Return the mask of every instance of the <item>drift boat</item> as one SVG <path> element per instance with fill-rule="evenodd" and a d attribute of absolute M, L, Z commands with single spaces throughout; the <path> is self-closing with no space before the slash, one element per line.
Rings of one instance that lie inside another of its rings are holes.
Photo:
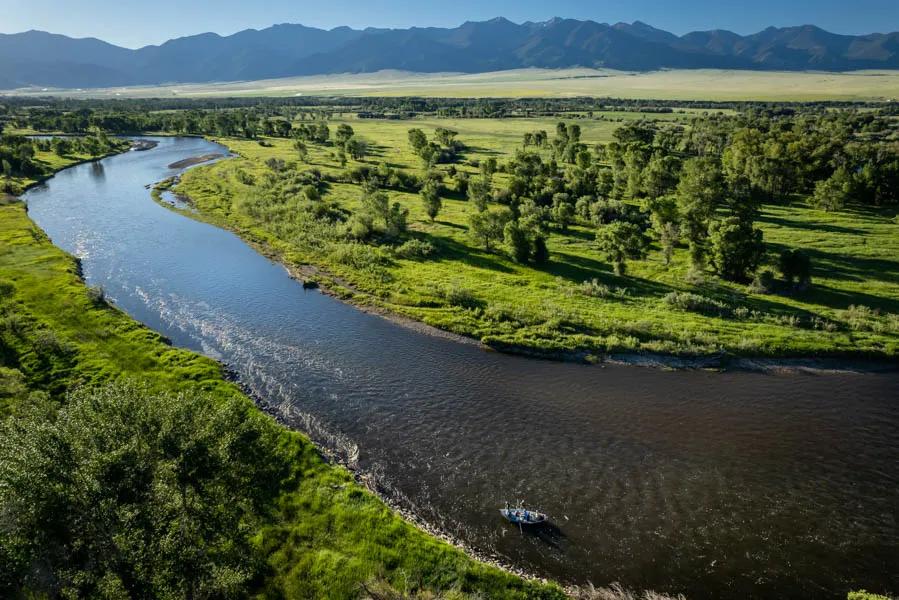
<path fill-rule="evenodd" d="M 501 515 L 510 522 L 521 525 L 537 525 L 547 522 L 547 516 L 543 513 L 523 508 L 505 508 L 500 510 Z"/>

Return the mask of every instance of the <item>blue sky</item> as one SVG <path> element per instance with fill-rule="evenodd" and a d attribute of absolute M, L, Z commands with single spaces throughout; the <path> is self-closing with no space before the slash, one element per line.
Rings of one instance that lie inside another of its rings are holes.
<path fill-rule="evenodd" d="M 811 23 L 835 32 L 853 34 L 899 30 L 899 0 L 752 0 L 739 2 L 728 0 L 533 0 L 454 0 L 441 2 L 396 0 L 184 0 L 0 0 L 0 32 L 7 33 L 38 29 L 80 37 L 96 37 L 129 47 L 158 43 L 170 38 L 210 31 L 225 34 L 248 28 L 261 28 L 276 23 L 289 22 L 327 28 L 342 25 L 357 27 L 455 26 L 467 20 L 482 20 L 502 15 L 514 21 L 541 21 L 556 16 L 609 22 L 642 20 L 652 25 L 680 34 L 699 29 L 725 28 L 743 34 L 755 32 L 769 25 L 782 26 Z"/>

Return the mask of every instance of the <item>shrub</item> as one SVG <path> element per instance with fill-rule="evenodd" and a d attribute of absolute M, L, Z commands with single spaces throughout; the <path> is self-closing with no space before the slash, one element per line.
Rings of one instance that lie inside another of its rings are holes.
<path fill-rule="evenodd" d="M 87 293 L 90 302 L 96 305 L 102 305 L 106 303 L 105 290 L 100 286 L 93 286 L 88 288 Z"/>
<path fill-rule="evenodd" d="M 775 288 L 775 277 L 773 272 L 769 269 L 764 269 L 755 275 L 753 281 L 749 287 L 749 291 L 752 293 L 761 294 L 772 294 Z"/>
<path fill-rule="evenodd" d="M 444 298 L 449 305 L 470 309 L 481 307 L 482 303 L 473 292 L 456 284 L 454 284 L 444 290 Z"/>
<path fill-rule="evenodd" d="M 382 250 L 364 244 L 352 243 L 335 244 L 328 258 L 334 262 L 362 270 L 374 270 L 385 266 L 390 263 Z"/>
<path fill-rule="evenodd" d="M 40 407 L 26 409 L 18 420 L 5 422 L 0 430 L 0 503 L 6 515 L 0 525 L 0 556 L 5 558 L 0 587 L 27 581 L 28 591 L 40 597 L 236 597 L 262 563 L 248 537 L 249 526 L 269 504 L 289 466 L 277 447 L 277 428 L 245 402 L 178 395 L 157 395 L 140 386 L 119 384 L 96 390 L 82 390 L 69 396 L 57 419 L 48 420 Z"/>
<path fill-rule="evenodd" d="M 255 177 L 251 174 L 247 172 L 242 169 L 238 169 L 235 174 L 237 181 L 242 184 L 250 186 L 255 185 Z"/>
<path fill-rule="evenodd" d="M 13 296 L 15 289 L 14 283 L 4 280 L 0 280 L 0 302 L 5 301 Z"/>
<path fill-rule="evenodd" d="M 61 356 L 68 354 L 72 351 L 71 346 L 63 340 L 59 338 L 54 331 L 45 329 L 38 332 L 33 342 L 33 346 L 36 353 L 40 356 L 48 356 L 52 355 Z"/>
<path fill-rule="evenodd" d="M 849 328 L 856 331 L 869 331 L 875 329 L 877 325 L 876 320 L 879 315 L 879 312 L 863 305 L 850 305 L 843 313 Z"/>
<path fill-rule="evenodd" d="M 723 316 L 730 313 L 730 309 L 727 305 L 720 301 L 697 294 L 689 292 L 679 292 L 675 291 L 667 294 L 663 299 L 665 303 L 674 308 L 687 311 L 710 315 Z"/>
<path fill-rule="evenodd" d="M 416 239 L 411 239 L 396 248 L 393 252 L 397 257 L 407 259 L 419 259 L 426 258 L 435 253 L 436 249 L 429 241 L 424 241 Z"/>

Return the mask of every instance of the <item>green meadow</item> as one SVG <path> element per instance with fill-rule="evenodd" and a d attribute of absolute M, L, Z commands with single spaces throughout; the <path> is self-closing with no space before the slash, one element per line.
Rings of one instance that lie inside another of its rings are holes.
<path fill-rule="evenodd" d="M 277 157 L 301 169 L 316 169 L 337 177 L 342 171 L 332 147 L 309 144 L 308 162 L 299 164 L 290 140 L 270 138 L 263 141 L 221 139 L 238 157 L 188 171 L 176 189 L 196 206 L 196 217 L 227 227 L 349 301 L 413 319 L 441 329 L 471 337 L 498 348 L 541 353 L 578 353 L 581 357 L 612 352 L 650 352 L 685 355 L 894 357 L 899 349 L 899 233 L 895 209 L 855 208 L 826 212 L 809 206 L 803 197 L 763 206 L 756 224 L 763 230 L 768 250 L 762 264 L 773 266 L 780 249 L 801 248 L 812 257 L 813 285 L 804 291 L 780 295 L 755 293 L 747 286 L 707 276 L 691 279 L 687 248 L 677 247 L 668 266 L 654 243 L 645 259 L 629 261 L 627 276 L 617 275 L 597 247 L 594 228 L 574 224 L 566 232 L 555 227 L 548 238 L 550 261 L 542 266 L 514 263 L 504 252 L 483 250 L 470 237 L 467 224 L 473 208 L 463 195 L 449 193 L 435 222 L 426 217 L 419 195 L 391 190 L 388 197 L 409 210 L 409 235 L 436 247 L 433 257 L 410 259 L 395 250 L 342 243 L 332 231 L 314 230 L 300 217 L 304 202 L 292 197 L 276 202 L 263 198 L 259 185 L 269 171 L 264 161 Z M 455 168 L 476 175 L 475 163 L 491 157 L 508 160 L 526 132 L 555 127 L 556 119 L 488 119 L 387 121 L 348 119 L 358 136 L 370 143 L 370 155 L 361 163 L 351 160 L 347 168 L 379 164 L 421 174 L 424 168 L 408 146 L 407 129 L 418 126 L 430 136 L 436 126 L 453 128 L 467 148 Z M 623 119 L 640 117 L 632 112 L 577 119 L 584 143 L 608 142 Z M 328 183 L 322 199 L 349 213 L 359 210 L 362 186 L 346 183 Z M 671 305 L 671 292 L 690 292 L 711 301 L 710 308 Z M 661 119 L 685 119 L 689 115 L 667 114 Z M 502 186 L 507 175 L 496 173 L 496 185 Z"/>

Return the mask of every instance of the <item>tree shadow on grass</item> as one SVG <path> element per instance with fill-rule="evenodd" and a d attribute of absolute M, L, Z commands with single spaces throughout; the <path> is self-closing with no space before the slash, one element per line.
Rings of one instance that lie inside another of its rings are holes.
<path fill-rule="evenodd" d="M 757 219 L 758 222 L 778 225 L 787 228 L 833 233 L 853 234 L 858 235 L 867 233 L 861 229 L 829 224 L 791 220 L 767 214 L 762 214 Z"/>
<path fill-rule="evenodd" d="M 831 279 L 860 282 L 874 280 L 899 284 L 899 261 L 884 259 L 841 255 L 823 250 L 811 248 L 802 249 L 811 259 L 813 279 L 816 274 L 824 275 Z M 783 244 L 768 243 L 769 248 L 778 254 L 782 251 L 791 247 Z"/>
<path fill-rule="evenodd" d="M 442 260 L 459 262 L 475 267 L 494 271 L 506 274 L 513 273 L 513 270 L 501 262 L 499 255 L 493 255 L 485 251 L 468 246 L 452 238 L 425 232 L 419 232 L 415 235 L 420 239 L 431 242 L 437 250 L 435 260 Z"/>
<path fill-rule="evenodd" d="M 613 272 L 611 265 L 591 258 L 571 254 L 555 250 L 551 255 L 550 262 L 540 269 L 546 272 L 578 284 L 594 279 L 603 284 L 612 287 L 628 288 L 640 296 L 660 296 L 673 290 L 671 286 L 657 282 L 630 276 L 619 276 Z"/>
<path fill-rule="evenodd" d="M 899 314 L 899 299 L 894 299 L 882 296 L 877 296 L 856 291 L 841 290 L 813 283 L 809 289 L 798 297 L 804 302 L 825 306 L 831 308 L 844 310 L 853 305 L 861 305 L 882 310 L 890 313 Z"/>
<path fill-rule="evenodd" d="M 497 150 L 479 146 L 467 145 L 463 152 L 467 154 L 474 153 L 481 155 L 495 156 L 499 156 L 505 154 L 502 152 Z"/>
<path fill-rule="evenodd" d="M 561 237 L 570 237 L 587 242 L 595 242 L 596 238 L 595 232 L 588 230 L 580 229 L 569 227 L 567 231 L 556 230 L 555 233 Z"/>

